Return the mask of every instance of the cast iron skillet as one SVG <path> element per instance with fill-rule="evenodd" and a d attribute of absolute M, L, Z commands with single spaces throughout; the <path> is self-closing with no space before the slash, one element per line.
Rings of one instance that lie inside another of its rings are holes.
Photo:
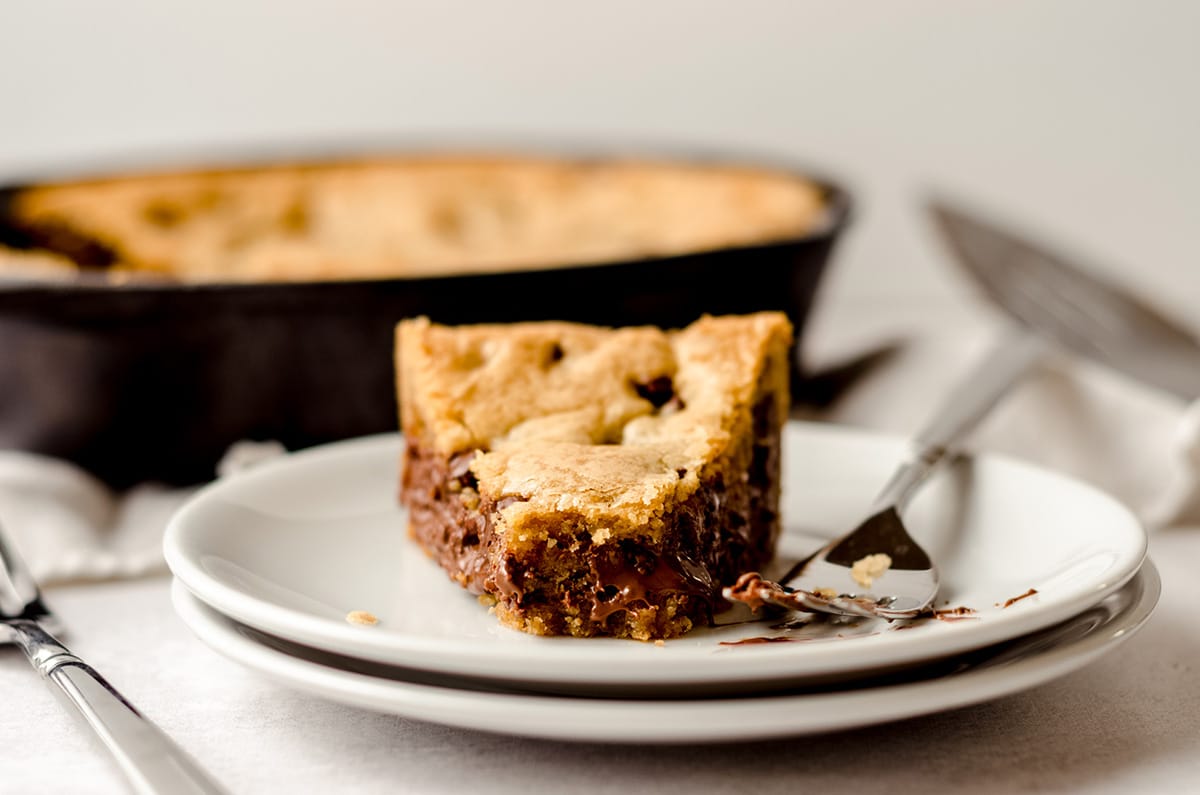
<path fill-rule="evenodd" d="M 399 428 L 394 394 L 393 335 L 397 320 L 420 314 L 445 323 L 560 319 L 619 326 L 646 324 L 680 328 L 700 316 L 772 309 L 786 311 L 797 329 L 796 379 L 803 379 L 799 339 L 832 248 L 849 221 L 850 198 L 845 188 L 793 168 L 819 184 L 827 196 L 828 220 L 819 230 L 802 238 L 667 257 L 529 271 L 359 281 L 190 285 L 109 283 L 83 278 L 67 283 L 16 283 L 0 286 L 0 447 L 29 450 L 76 462 L 117 490 L 147 481 L 187 486 L 213 479 L 217 462 L 239 440 L 276 440 L 291 449 Z M 0 208 L 0 238 L 6 221 Z"/>

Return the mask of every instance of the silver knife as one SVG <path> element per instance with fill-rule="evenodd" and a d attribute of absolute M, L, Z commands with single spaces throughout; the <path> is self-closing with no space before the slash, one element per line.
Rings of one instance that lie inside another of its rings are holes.
<path fill-rule="evenodd" d="M 0 642 L 12 642 L 19 646 L 34 667 L 90 728 L 118 765 L 131 791 L 140 795 L 225 795 L 226 789 L 201 768 L 196 761 L 130 703 L 93 668 L 66 648 L 51 632 L 60 629 L 59 622 L 42 601 L 40 590 L 25 564 L 5 539 L 4 529 L 0 526 Z M 54 771 L 47 771 L 47 786 L 52 786 Z M 8 752 L 35 752 L 30 749 L 6 748 Z"/>
<path fill-rule="evenodd" d="M 1059 346 L 1190 402 L 1200 397 L 1200 338 L 1127 288 L 1103 279 L 1085 265 L 1071 262 L 1047 245 L 994 225 L 944 201 L 936 199 L 927 205 L 937 228 L 957 262 L 991 300 L 1014 319 Z"/>

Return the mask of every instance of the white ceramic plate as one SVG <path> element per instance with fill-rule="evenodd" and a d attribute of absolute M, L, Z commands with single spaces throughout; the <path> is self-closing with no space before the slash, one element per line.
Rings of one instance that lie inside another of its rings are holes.
<path fill-rule="evenodd" d="M 976 610 L 972 617 L 954 622 L 927 619 L 905 632 L 883 621 L 816 622 L 801 630 L 774 629 L 765 621 L 703 629 L 661 646 L 626 640 L 533 637 L 501 626 L 475 598 L 452 582 L 406 535 L 404 514 L 395 501 L 402 439 L 387 434 L 307 450 L 204 488 L 172 518 L 165 537 L 165 555 L 173 574 L 200 600 L 242 623 L 312 647 L 410 668 L 512 681 L 555 689 L 658 688 L 746 688 L 844 678 L 956 654 L 1048 627 L 1087 608 L 1128 581 L 1145 557 L 1146 536 L 1136 517 L 1114 499 L 1078 481 L 1014 460 L 980 455 L 928 484 L 909 509 L 913 533 L 942 569 L 944 603 Z M 852 525 L 905 450 L 905 440 L 838 426 L 793 422 L 785 429 L 782 566 Z M 369 610 L 381 619 L 374 627 L 350 626 L 344 618 L 352 610 Z M 809 641 L 730 645 L 770 635 Z M 1002 605 L 1032 588 L 1038 592 L 1007 607 Z"/>
<path fill-rule="evenodd" d="M 284 686 L 353 706 L 441 724 L 512 735 L 559 740 L 647 744 L 740 741 L 807 734 L 857 727 L 967 706 L 1040 685 L 1086 665 L 1133 635 L 1151 614 L 1161 590 L 1157 572 L 1149 560 L 1132 580 L 1094 607 L 1055 627 L 930 668 L 913 669 L 907 676 L 843 690 L 785 691 L 750 697 L 655 700 L 591 698 L 539 695 L 479 685 L 477 680 L 437 683 L 399 678 L 379 665 L 312 651 L 269 637 L 235 622 L 206 606 L 176 581 L 173 593 L 177 613 L 199 638 L 220 653 Z"/>

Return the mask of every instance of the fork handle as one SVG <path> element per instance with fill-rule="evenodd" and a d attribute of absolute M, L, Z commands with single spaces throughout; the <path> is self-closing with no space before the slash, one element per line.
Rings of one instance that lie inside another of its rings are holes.
<path fill-rule="evenodd" d="M 55 685 L 90 726 L 118 764 L 133 792 L 145 795 L 188 793 L 207 795 L 227 795 L 228 791 L 212 779 L 194 760 L 133 706 L 94 669 L 72 653 L 35 621 L 21 620 L 8 623 L 15 631 L 17 642 L 33 665 L 47 680 Z"/>
<path fill-rule="evenodd" d="M 916 435 L 908 458 L 896 471 L 876 499 L 876 508 L 893 506 L 899 509 L 906 505 L 920 484 L 958 449 L 961 442 L 1044 353 L 1046 349 L 1044 343 L 1032 333 L 1023 329 L 1014 328 L 1006 332 L 953 390 L 925 427 Z"/>

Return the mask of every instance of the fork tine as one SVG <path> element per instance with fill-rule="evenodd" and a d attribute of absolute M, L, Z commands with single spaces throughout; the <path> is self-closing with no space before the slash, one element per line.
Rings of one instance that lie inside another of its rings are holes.
<path fill-rule="evenodd" d="M 732 587 L 724 589 L 725 598 L 758 609 L 767 604 L 794 610 L 890 619 L 913 618 L 929 610 L 939 590 L 938 568 L 918 542 L 909 535 L 901 514 L 918 487 L 957 453 L 963 440 L 1042 355 L 1043 345 L 1032 333 L 1015 331 L 1004 335 L 945 398 L 941 407 L 913 439 L 910 451 L 903 457 L 875 499 L 868 517 L 846 534 L 828 542 L 805 561 L 790 569 L 783 583 L 766 582 L 756 571 L 740 576 Z M 842 587 L 854 587 L 849 580 L 869 590 L 878 578 L 881 594 L 835 592 Z"/>
<path fill-rule="evenodd" d="M 905 610 L 889 610 L 889 603 L 885 600 L 875 601 L 868 597 L 852 594 L 839 594 L 830 598 L 804 589 L 792 589 L 762 578 L 757 572 L 751 572 L 742 575 L 735 584 L 723 590 L 725 598 L 745 603 L 756 611 L 766 605 L 770 605 L 794 611 L 850 615 L 867 618 L 912 618 L 919 611 Z"/>

